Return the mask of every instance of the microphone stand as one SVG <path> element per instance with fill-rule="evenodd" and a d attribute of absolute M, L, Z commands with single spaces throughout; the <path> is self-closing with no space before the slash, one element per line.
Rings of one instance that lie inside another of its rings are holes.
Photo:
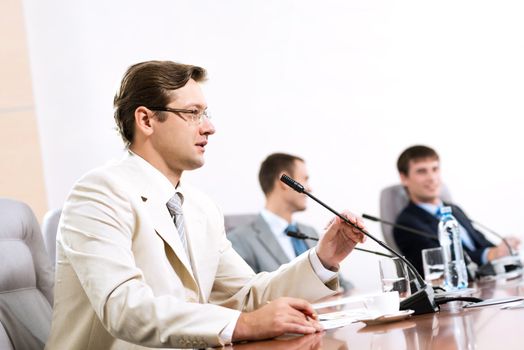
<path fill-rule="evenodd" d="M 473 225 L 477 226 L 486 231 L 492 234 L 501 240 L 506 246 L 510 255 L 510 256 L 499 258 L 492 261 L 488 262 L 479 268 L 481 275 L 486 276 L 502 274 L 518 270 L 522 270 L 523 266 L 519 254 L 515 252 L 505 238 L 501 235 L 491 229 L 480 223 L 472 220 L 470 220 Z"/>
<path fill-rule="evenodd" d="M 308 236 L 300 232 L 296 231 L 287 231 L 286 234 L 287 236 L 303 240 L 309 239 L 310 240 L 318 241 L 320 239 L 319 238 Z M 354 249 L 360 251 L 377 255 L 384 257 L 393 258 L 394 256 L 380 252 L 376 251 L 374 251 L 362 248 L 355 247 Z"/>
<path fill-rule="evenodd" d="M 426 232 L 422 231 L 406 226 L 398 224 L 367 214 L 363 213 L 362 217 L 369 220 L 382 223 L 390 226 L 399 228 L 413 234 L 435 241 L 439 241 L 437 237 Z M 463 254 L 465 259 L 468 272 L 468 276 L 470 277 L 470 281 L 474 281 L 475 277 L 479 277 L 479 269 L 478 265 L 474 262 L 468 254 L 464 250 Z"/>
<path fill-rule="evenodd" d="M 410 262 L 394 250 L 365 230 L 352 223 L 346 218 L 314 196 L 304 189 L 304 186 L 287 175 L 283 174 L 280 179 L 284 183 L 299 193 L 303 193 L 330 211 L 337 216 L 347 224 L 355 228 L 362 233 L 390 252 L 404 262 L 419 282 L 421 288 L 410 296 L 400 302 L 400 309 L 402 310 L 413 309 L 415 314 L 420 314 L 436 312 L 439 308 L 435 300 L 433 288 L 428 285 Z"/>
<path fill-rule="evenodd" d="M 510 254 L 510 255 L 515 256 L 517 255 L 505 238 L 501 235 L 491 229 L 476 221 L 470 220 L 472 224 L 477 226 L 486 231 L 492 234 L 498 238 L 502 240 L 502 241 L 506 246 L 507 247 Z"/>
<path fill-rule="evenodd" d="M 464 250 L 464 253 L 468 274 L 472 279 L 476 278 L 479 279 L 484 277 L 493 276 L 522 269 L 522 263 L 519 256 L 513 250 L 505 238 L 501 235 L 481 224 L 472 220 L 470 220 L 473 225 L 479 226 L 479 227 L 501 239 L 507 247 L 510 253 L 510 257 L 503 257 L 492 262 L 488 262 L 482 266 L 478 266 Z M 426 232 L 422 231 L 406 226 L 387 221 L 377 217 L 363 213 L 362 218 L 385 224 L 391 226 L 396 227 L 416 235 L 436 241 L 438 241 L 438 238 Z"/>

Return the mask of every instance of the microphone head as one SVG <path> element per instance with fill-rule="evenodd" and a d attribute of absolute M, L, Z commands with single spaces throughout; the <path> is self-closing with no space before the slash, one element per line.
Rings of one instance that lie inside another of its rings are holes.
<path fill-rule="evenodd" d="M 290 187 L 296 191 L 300 193 L 303 193 L 304 191 L 304 186 L 287 175 L 285 174 L 283 174 L 280 179 L 283 182 Z"/>
<path fill-rule="evenodd" d="M 308 237 L 308 236 L 300 232 L 294 231 L 286 231 L 286 235 L 290 237 L 301 239 L 307 239 Z"/>
<path fill-rule="evenodd" d="M 373 221 L 379 221 L 378 218 L 364 213 L 363 212 L 362 216 L 365 220 L 366 219 Z"/>

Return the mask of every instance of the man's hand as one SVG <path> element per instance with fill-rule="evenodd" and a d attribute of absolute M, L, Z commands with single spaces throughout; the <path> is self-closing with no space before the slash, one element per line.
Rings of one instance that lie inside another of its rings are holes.
<path fill-rule="evenodd" d="M 324 234 L 317 245 L 316 252 L 323 265 L 328 269 L 336 271 L 339 267 L 339 263 L 351 252 L 357 243 L 363 243 L 365 240 L 365 235 L 355 228 L 344 222 L 343 220 L 336 216 L 329 223 Z M 363 221 L 347 211 L 340 213 L 352 223 L 363 229 L 364 229 Z"/>
<path fill-rule="evenodd" d="M 233 334 L 232 341 L 234 342 L 246 340 L 256 340 L 272 338 L 288 333 L 303 334 L 309 334 L 322 331 L 322 327 L 316 318 L 316 314 L 311 305 L 307 301 L 300 299 L 283 297 L 272 301 L 255 311 L 241 314 L 238 320 Z"/>
<path fill-rule="evenodd" d="M 505 243 L 503 242 L 497 246 L 489 249 L 487 257 L 487 260 L 490 261 L 506 256 L 510 255 L 510 253 Z M 518 250 L 520 245 L 520 241 L 518 238 L 514 237 L 507 237 L 506 240 L 513 250 L 516 251 Z"/>

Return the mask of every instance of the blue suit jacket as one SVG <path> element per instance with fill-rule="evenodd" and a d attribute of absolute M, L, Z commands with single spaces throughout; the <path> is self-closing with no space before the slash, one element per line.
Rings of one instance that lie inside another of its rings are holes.
<path fill-rule="evenodd" d="M 410 261 L 421 274 L 423 274 L 421 250 L 428 248 L 432 248 L 439 247 L 438 234 L 438 226 L 439 220 L 425 210 L 410 201 L 407 207 L 401 212 L 396 221 L 397 224 L 413 228 L 435 236 L 435 240 L 419 236 L 398 228 L 394 228 L 394 237 L 397 244 L 403 255 Z M 452 214 L 457 220 L 467 231 L 476 249 L 470 250 L 463 244 L 464 252 L 468 254 L 475 263 L 482 266 L 482 255 L 485 249 L 494 246 L 491 242 L 486 239 L 483 234 L 476 230 L 467 216 L 458 206 L 450 205 L 452 208 Z"/>

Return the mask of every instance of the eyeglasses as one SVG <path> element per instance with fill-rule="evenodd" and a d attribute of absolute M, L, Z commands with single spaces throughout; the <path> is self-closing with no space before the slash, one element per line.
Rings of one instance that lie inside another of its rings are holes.
<path fill-rule="evenodd" d="M 166 107 L 150 107 L 149 109 L 153 111 L 158 111 L 171 112 L 175 114 L 187 122 L 190 122 L 194 124 L 201 124 L 205 118 L 209 120 L 211 117 L 207 114 L 207 110 L 200 110 L 178 109 Z M 181 113 L 189 115 L 185 118 Z"/>

